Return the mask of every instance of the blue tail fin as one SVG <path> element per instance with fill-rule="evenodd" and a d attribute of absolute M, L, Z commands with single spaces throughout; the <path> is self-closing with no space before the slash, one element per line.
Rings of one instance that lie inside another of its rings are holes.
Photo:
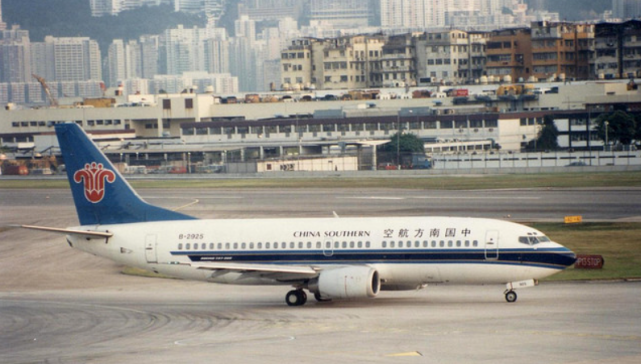
<path fill-rule="evenodd" d="M 55 125 L 57 136 L 66 167 L 67 173 L 78 215 L 81 225 L 112 224 L 154 221 L 181 220 L 196 219 L 190 216 L 151 205 L 142 200 L 106 157 L 90 139 L 84 131 L 75 123 Z"/>

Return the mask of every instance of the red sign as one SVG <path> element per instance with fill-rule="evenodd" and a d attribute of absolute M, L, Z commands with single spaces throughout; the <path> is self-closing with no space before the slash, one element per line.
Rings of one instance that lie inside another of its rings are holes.
<path fill-rule="evenodd" d="M 579 269 L 602 269 L 604 264 L 603 256 L 599 255 L 577 255 L 577 259 L 574 268 Z"/>

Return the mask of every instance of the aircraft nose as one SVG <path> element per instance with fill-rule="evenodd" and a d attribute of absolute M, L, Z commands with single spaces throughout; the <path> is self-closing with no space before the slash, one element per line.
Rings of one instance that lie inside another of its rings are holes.
<path fill-rule="evenodd" d="M 562 265 L 566 267 L 570 267 L 571 266 L 575 263 L 577 258 L 575 253 L 569 249 L 568 249 L 564 247 L 558 251 L 557 256 L 558 254 L 557 259 L 560 265 Z"/>

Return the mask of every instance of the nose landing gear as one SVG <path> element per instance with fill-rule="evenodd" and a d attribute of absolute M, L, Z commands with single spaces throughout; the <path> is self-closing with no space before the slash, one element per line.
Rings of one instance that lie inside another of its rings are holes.
<path fill-rule="evenodd" d="M 538 281 L 534 279 L 516 282 L 511 282 L 506 284 L 506 291 L 504 292 L 506 301 L 510 303 L 516 302 L 517 298 L 517 294 L 514 290 L 518 288 L 529 288 L 538 285 Z"/>
<path fill-rule="evenodd" d="M 517 300 L 517 296 L 516 292 L 510 290 L 505 292 L 505 298 L 507 302 L 512 303 L 516 301 Z"/>

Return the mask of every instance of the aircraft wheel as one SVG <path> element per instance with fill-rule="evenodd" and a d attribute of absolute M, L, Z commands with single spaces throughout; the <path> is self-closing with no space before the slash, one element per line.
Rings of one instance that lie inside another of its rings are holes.
<path fill-rule="evenodd" d="M 505 298 L 507 302 L 512 303 L 516 301 L 517 300 L 517 296 L 516 292 L 512 291 L 509 291 L 505 293 Z"/>
<path fill-rule="evenodd" d="M 304 291 L 300 290 L 292 290 L 287 293 L 286 298 L 286 303 L 290 306 L 298 306 L 303 305 L 306 303 L 307 297 L 306 293 Z"/>

